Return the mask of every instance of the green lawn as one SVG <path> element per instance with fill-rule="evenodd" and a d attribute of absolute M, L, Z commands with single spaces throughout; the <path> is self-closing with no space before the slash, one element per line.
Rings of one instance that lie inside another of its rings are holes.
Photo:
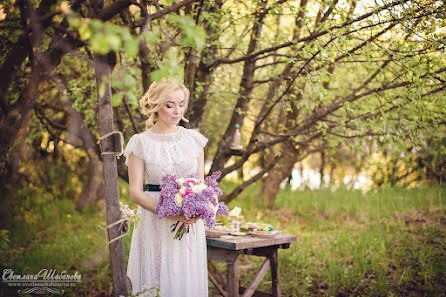
<path fill-rule="evenodd" d="M 230 209 L 236 205 L 242 208 L 247 221 L 262 221 L 273 225 L 284 232 L 296 234 L 298 238 L 289 249 L 279 251 L 282 293 L 290 296 L 446 296 L 446 278 L 443 273 L 446 269 L 446 189 L 437 187 L 422 189 L 384 189 L 363 194 L 359 191 L 315 191 L 293 192 L 288 189 L 282 190 L 277 197 L 276 208 L 271 211 L 264 210 L 259 191 L 260 185 L 251 185 L 237 200 L 230 203 Z M 37 189 L 28 188 L 19 191 L 16 201 L 0 205 L 9 209 L 9 225 L 7 231 L 0 233 L 0 258 L 3 268 L 12 268 L 16 274 L 37 273 L 41 268 L 64 270 L 70 275 L 77 270 L 82 276 L 82 281 L 73 288 L 66 289 L 68 296 L 91 296 L 101 292 L 106 296 L 109 292 L 111 278 L 106 233 L 97 225 L 105 225 L 105 214 L 100 203 L 81 214 L 74 210 L 74 202 L 66 198 L 55 197 Z M 261 265 L 261 259 L 245 256 L 240 258 L 241 284 L 246 286 L 255 273 L 255 266 Z M 121 183 L 121 200 L 134 206 L 127 198 L 127 184 Z M 271 280 L 267 273 L 259 288 L 266 291 L 270 288 Z M 1 296 L 10 296 L 18 290 L 9 290 L 2 283 Z M 130 244 L 131 234 L 127 234 L 124 241 L 126 261 Z M 229 191 L 235 184 L 222 183 L 223 191 Z"/>
<path fill-rule="evenodd" d="M 384 189 L 363 194 L 359 191 L 315 191 L 293 192 L 288 189 L 282 190 L 277 197 L 276 210 L 266 212 L 262 207 L 263 201 L 257 201 L 260 187 L 253 186 L 238 200 L 230 204 L 230 208 L 236 205 L 242 208 L 247 221 L 260 220 L 272 224 L 284 232 L 297 235 L 297 241 L 287 250 L 279 252 L 282 290 L 284 294 L 295 296 L 349 296 L 353 295 L 370 296 L 435 296 L 446 295 L 444 271 L 446 271 L 446 219 L 445 207 L 446 197 L 444 188 L 412 189 Z M 242 283 L 246 286 L 253 274 L 246 271 L 243 275 Z M 270 278 L 265 278 L 260 287 L 267 291 L 270 286 Z"/>

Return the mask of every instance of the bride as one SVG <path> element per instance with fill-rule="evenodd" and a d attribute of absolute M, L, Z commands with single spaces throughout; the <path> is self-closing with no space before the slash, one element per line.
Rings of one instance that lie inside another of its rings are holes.
<path fill-rule="evenodd" d="M 160 191 L 159 185 L 163 176 L 168 173 L 177 177 L 189 177 L 194 174 L 204 181 L 204 155 L 203 148 L 209 140 L 199 132 L 178 125 L 180 120 L 189 121 L 182 116 L 187 109 L 189 97 L 189 90 L 182 84 L 172 79 L 152 83 L 150 87 L 139 102 L 143 113 L 147 118 L 146 124 L 147 128 L 144 132 L 133 135 L 130 139 L 124 152 L 129 175 L 129 190 L 131 199 L 138 204 L 138 211 L 141 215 L 142 220 L 134 231 L 132 236 L 127 269 L 127 275 L 130 279 L 132 284 L 132 294 L 141 293 L 136 296 L 155 296 L 154 292 L 158 291 L 161 297 L 197 297 L 208 296 L 207 252 L 204 223 L 201 219 L 186 220 L 183 216 L 169 217 L 159 220 L 154 211 L 158 203 Z M 176 220 L 191 223 L 190 232 L 184 235 L 181 240 L 174 239 L 170 227 Z"/>

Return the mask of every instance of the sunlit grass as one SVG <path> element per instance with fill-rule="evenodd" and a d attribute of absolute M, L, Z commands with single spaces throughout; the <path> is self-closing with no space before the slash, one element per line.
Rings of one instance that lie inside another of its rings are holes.
<path fill-rule="evenodd" d="M 9 222 L 9 248 L 1 253 L 0 257 L 2 268 L 12 268 L 15 274 L 36 274 L 42 269 L 55 269 L 57 275 L 63 271 L 67 274 L 74 274 L 77 270 L 82 276 L 82 281 L 75 289 L 63 288 L 67 293 L 88 292 L 93 288 L 108 290 L 109 284 L 108 249 L 106 243 L 106 233 L 97 226 L 100 224 L 104 225 L 106 215 L 95 206 L 88 208 L 82 213 L 75 210 L 75 202 L 66 198 L 57 198 L 48 193 L 44 193 L 36 189 L 30 189 L 17 190 L 17 201 L 9 202 L 8 206 L 11 207 Z M 17 293 L 17 289 L 8 291 L 1 291 L 1 296 L 12 296 Z M 95 275 L 102 275 L 101 279 L 95 279 Z M 1 206 L 5 206 L 5 200 Z M 16 202 L 21 200 L 21 204 Z M 2 290 L 6 290 L 5 286 Z"/>
<path fill-rule="evenodd" d="M 297 241 L 291 244 L 290 248 L 279 252 L 282 291 L 284 295 L 295 296 L 437 296 L 446 294 L 444 271 L 446 271 L 445 189 L 437 187 L 407 190 L 395 188 L 378 190 L 364 194 L 359 191 L 313 191 L 293 192 L 287 188 L 279 192 L 274 210 L 264 209 L 259 183 L 247 188 L 238 199 L 229 204 L 230 208 L 237 206 L 241 207 L 246 221 L 262 221 L 273 225 L 284 232 L 297 235 Z M 29 187 L 17 191 L 17 201 L 2 202 L 1 206 L 10 209 L 8 231 L 9 247 L 0 254 L 2 266 L 12 268 L 18 274 L 35 273 L 44 268 L 73 273 L 77 270 L 82 276 L 82 281 L 70 292 L 78 296 L 91 296 L 100 291 L 109 294 L 111 277 L 106 233 L 98 225 L 106 226 L 104 203 L 100 202 L 81 213 L 75 210 L 75 202 L 67 197 L 58 197 L 35 188 Z M 246 287 L 255 273 L 254 265 L 261 265 L 262 258 L 240 256 L 241 284 Z M 120 180 L 121 201 L 135 208 L 135 204 L 128 199 L 128 185 Z M 127 261 L 131 238 L 131 232 L 124 237 L 125 264 Z M 259 288 L 264 291 L 270 290 L 271 278 L 267 273 Z M 230 191 L 236 184 L 222 182 L 221 187 L 226 192 Z"/>
<path fill-rule="evenodd" d="M 295 192 L 285 189 L 278 194 L 275 210 L 265 212 L 259 186 L 255 184 L 242 194 L 242 198 L 230 203 L 230 209 L 236 205 L 243 209 L 243 213 L 248 221 L 260 220 L 273 225 L 284 232 L 297 235 L 297 241 L 291 245 L 290 249 L 280 251 L 281 282 L 283 293 L 295 296 L 314 295 L 323 296 L 340 295 L 391 296 L 424 295 L 435 296 L 446 293 L 445 287 L 437 285 L 444 282 L 445 260 L 445 238 L 446 232 L 444 215 L 446 198 L 445 189 L 439 188 L 414 189 L 408 190 L 395 188 L 372 191 L 365 194 L 359 191 L 315 191 Z M 242 284 L 247 285 L 255 272 L 247 271 L 242 274 Z M 261 284 L 261 290 L 268 291 L 271 285 L 268 274 Z M 226 189 L 230 189 L 232 185 L 225 185 Z"/>

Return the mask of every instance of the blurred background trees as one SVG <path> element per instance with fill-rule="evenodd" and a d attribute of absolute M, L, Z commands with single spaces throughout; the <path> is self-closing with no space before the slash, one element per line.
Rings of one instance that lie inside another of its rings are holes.
<path fill-rule="evenodd" d="M 96 88 L 103 93 L 103 87 L 95 84 L 94 54 L 106 55 L 113 71 L 110 77 L 115 124 L 128 140 L 133 134 L 144 131 L 144 119 L 139 111 L 138 101 L 152 81 L 171 76 L 183 80 L 192 93 L 185 127 L 198 129 L 210 139 L 206 152 L 206 174 L 220 169 L 223 178 L 238 178 L 236 187 L 223 197 L 227 202 L 236 198 L 248 185 L 260 181 L 265 205 L 272 209 L 279 187 L 306 169 L 314 169 L 319 187 L 355 186 L 360 175 L 365 175 L 373 186 L 395 185 L 410 186 L 444 181 L 445 167 L 445 8 L 443 1 L 311 1 L 307 0 L 197 1 L 92 1 L 20 0 L 1 3 L 0 108 L 0 174 L 3 186 L 13 198 L 14 188 L 27 186 L 43 188 L 52 193 L 72 197 L 80 210 L 104 197 L 101 156 L 98 145 L 98 109 Z M 236 124 L 241 127 L 243 150 L 234 150 L 231 146 Z M 118 175 L 126 181 L 127 175 L 123 160 L 118 159 Z"/>

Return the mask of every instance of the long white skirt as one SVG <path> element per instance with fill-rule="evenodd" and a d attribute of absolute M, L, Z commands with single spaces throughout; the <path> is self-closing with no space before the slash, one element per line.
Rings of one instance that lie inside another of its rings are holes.
<path fill-rule="evenodd" d="M 133 232 L 132 237 L 127 269 L 127 275 L 132 283 L 132 294 L 139 296 L 156 296 L 155 288 L 159 289 L 160 297 L 208 297 L 207 250 L 204 223 L 201 219 L 190 226 L 190 232 L 185 234 L 181 240 L 173 238 L 174 234 L 170 228 L 174 221 L 164 218 L 160 220 L 154 213 L 139 206 L 137 211 L 141 214 L 142 220 Z M 160 192 L 150 191 L 149 193 L 158 200 Z M 143 294 L 137 295 L 140 291 L 153 288 Z"/>

